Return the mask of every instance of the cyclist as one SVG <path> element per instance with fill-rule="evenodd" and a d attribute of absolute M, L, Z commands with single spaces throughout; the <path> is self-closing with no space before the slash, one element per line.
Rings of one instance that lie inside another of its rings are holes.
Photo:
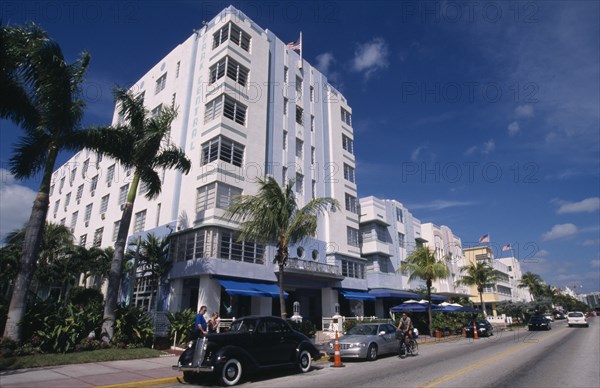
<path fill-rule="evenodd" d="M 402 334 L 403 339 L 408 348 L 409 344 L 409 340 L 407 339 L 411 338 L 412 340 L 412 328 L 413 330 L 412 320 L 408 317 L 406 313 L 404 311 L 398 325 L 397 330 L 401 332 Z"/>

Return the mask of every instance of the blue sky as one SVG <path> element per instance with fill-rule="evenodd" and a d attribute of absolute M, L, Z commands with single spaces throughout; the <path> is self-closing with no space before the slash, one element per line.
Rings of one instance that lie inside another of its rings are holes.
<path fill-rule="evenodd" d="M 59 42 L 69 60 L 75 60 L 81 51 L 88 50 L 92 57 L 85 90 L 88 107 L 84 124 L 101 124 L 110 122 L 113 108 L 111 92 L 114 85 L 129 86 L 198 27 L 231 3 L 264 28 L 271 30 L 284 41 L 294 41 L 303 30 L 304 58 L 321 69 L 348 100 L 353 109 L 359 195 L 398 199 L 423 221 L 450 226 L 466 246 L 473 245 L 481 235 L 489 233 L 497 255 L 501 255 L 500 245 L 511 244 L 526 270 L 534 271 L 556 287 L 577 286 L 577 292 L 600 291 L 600 77 L 600 6 L 596 1 L 412 1 L 397 2 L 355 1 L 302 2 L 267 2 L 131 1 L 41 2 L 3 1 L 0 5 L 0 19 L 5 23 L 37 22 Z M 20 131 L 5 120 L 0 123 L 1 235 L 26 222 L 38 180 L 15 182 L 6 171 L 11 149 Z"/>

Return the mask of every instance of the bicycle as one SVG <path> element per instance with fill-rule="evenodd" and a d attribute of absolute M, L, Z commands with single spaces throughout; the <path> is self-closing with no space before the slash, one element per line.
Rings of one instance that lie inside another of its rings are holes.
<path fill-rule="evenodd" d="M 400 340 L 399 349 L 399 357 L 404 358 L 408 355 L 417 356 L 419 352 L 418 345 L 418 344 L 415 339 L 411 338 L 409 338 L 407 342 L 403 339 Z"/>

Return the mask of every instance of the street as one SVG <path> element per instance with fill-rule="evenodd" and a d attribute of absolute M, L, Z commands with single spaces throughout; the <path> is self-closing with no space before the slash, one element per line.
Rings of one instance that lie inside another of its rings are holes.
<path fill-rule="evenodd" d="M 555 321 L 550 332 L 529 332 L 525 330 L 499 332 L 494 336 L 477 340 L 462 338 L 456 340 L 422 345 L 418 356 L 401 359 L 396 356 L 385 357 L 373 362 L 344 360 L 344 368 L 333 368 L 330 362 L 316 362 L 312 371 L 306 374 L 297 374 L 292 371 L 276 371 L 243 378 L 241 386 L 250 387 L 330 387 L 349 386 L 372 387 L 395 387 L 399 386 L 420 387 L 550 387 L 554 386 L 571 387 L 598 387 L 600 383 L 600 326 L 597 318 L 592 318 L 589 328 L 568 328 L 565 321 Z M 215 384 L 215 379 L 203 378 L 201 384 L 208 386 Z M 175 384 L 168 387 L 182 386 Z"/>

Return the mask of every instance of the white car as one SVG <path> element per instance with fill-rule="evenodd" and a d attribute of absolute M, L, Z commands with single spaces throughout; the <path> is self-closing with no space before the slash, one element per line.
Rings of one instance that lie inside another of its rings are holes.
<path fill-rule="evenodd" d="M 576 326 L 582 326 L 589 327 L 589 324 L 586 317 L 585 316 L 582 312 L 569 312 L 567 315 L 567 322 L 569 327 Z"/>
<path fill-rule="evenodd" d="M 550 321 L 550 322 L 554 322 L 554 318 L 552 314 L 544 314 L 544 317 Z"/>

